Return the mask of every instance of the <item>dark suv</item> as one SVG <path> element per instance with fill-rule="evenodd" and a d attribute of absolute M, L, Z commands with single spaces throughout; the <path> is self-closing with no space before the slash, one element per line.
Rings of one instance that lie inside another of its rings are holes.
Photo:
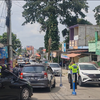
<path fill-rule="evenodd" d="M 41 64 L 38 64 L 34 65 L 25 65 L 22 70 L 21 77 L 22 78 L 26 80 L 30 81 L 31 84 L 33 88 L 48 88 L 46 89 L 50 92 L 51 91 L 51 87 L 55 87 L 56 82 L 55 81 L 55 77 L 51 68 L 52 67 L 46 67 Z"/>
<path fill-rule="evenodd" d="M 6 71 L 3 71 L 2 76 L 0 79 L 0 100 L 4 99 L 8 100 L 9 98 L 9 100 L 17 98 L 15 99 L 19 100 L 21 99 L 22 100 L 28 100 L 30 96 L 31 97 L 33 93 L 33 90 L 29 82 L 19 78 L 14 74 L 8 71 L 9 70 L 4 70 Z"/>

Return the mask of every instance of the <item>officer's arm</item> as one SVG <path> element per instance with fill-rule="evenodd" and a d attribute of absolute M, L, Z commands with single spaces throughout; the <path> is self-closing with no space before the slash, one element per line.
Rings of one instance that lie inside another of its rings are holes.
<path fill-rule="evenodd" d="M 70 64 L 69 67 L 70 71 L 72 69 Z"/>

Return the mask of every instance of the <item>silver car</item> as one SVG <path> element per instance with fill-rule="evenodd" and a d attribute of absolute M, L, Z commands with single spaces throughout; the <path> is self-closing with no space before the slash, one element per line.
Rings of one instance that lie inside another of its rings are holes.
<path fill-rule="evenodd" d="M 33 88 L 48 88 L 46 89 L 50 92 L 52 87 L 55 87 L 56 83 L 55 77 L 51 68 L 50 67 L 46 67 L 41 64 L 38 64 L 34 65 L 26 65 L 23 67 L 21 75 L 23 75 L 20 77 L 26 80 L 30 81 L 31 84 Z"/>

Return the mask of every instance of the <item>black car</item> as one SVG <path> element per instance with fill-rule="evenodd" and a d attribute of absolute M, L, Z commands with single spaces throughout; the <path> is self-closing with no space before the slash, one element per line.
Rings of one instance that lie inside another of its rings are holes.
<path fill-rule="evenodd" d="M 38 64 L 34 65 L 25 65 L 22 70 L 21 77 L 22 78 L 26 80 L 30 81 L 31 84 L 33 88 L 47 88 L 48 92 L 52 91 L 51 90 L 51 87 L 55 87 L 56 81 L 55 82 L 55 77 L 51 68 L 52 67 L 47 67 L 41 64 Z"/>
<path fill-rule="evenodd" d="M 14 74 L 7 70 L 5 70 L 4 72 L 3 70 L 2 77 L 0 79 L 0 100 L 4 99 L 8 100 L 9 98 L 9 100 L 17 98 L 15 99 L 19 100 L 21 99 L 22 100 L 28 100 L 30 96 L 31 97 L 33 93 L 33 90 L 29 82 L 19 78 Z"/>

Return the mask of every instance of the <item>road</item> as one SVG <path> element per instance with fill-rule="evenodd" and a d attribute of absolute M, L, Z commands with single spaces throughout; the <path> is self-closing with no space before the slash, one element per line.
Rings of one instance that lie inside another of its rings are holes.
<path fill-rule="evenodd" d="M 72 95 L 72 91 L 69 86 L 69 84 L 67 79 L 67 75 L 66 73 L 68 72 L 64 72 L 63 74 L 62 81 L 63 85 L 64 86 L 60 87 L 60 77 L 56 77 L 56 81 L 57 85 L 56 83 L 56 88 L 52 88 L 51 92 L 46 92 L 46 89 L 34 89 L 33 92 L 34 93 L 31 99 L 29 100 L 41 100 L 39 99 L 46 100 L 51 100 L 49 99 L 55 100 L 60 99 L 58 100 L 73 99 L 80 99 L 78 100 L 85 99 L 100 100 L 100 87 L 97 86 L 99 85 L 85 85 L 82 87 L 78 86 L 77 90 L 76 91 L 77 95 L 75 96 Z"/>

